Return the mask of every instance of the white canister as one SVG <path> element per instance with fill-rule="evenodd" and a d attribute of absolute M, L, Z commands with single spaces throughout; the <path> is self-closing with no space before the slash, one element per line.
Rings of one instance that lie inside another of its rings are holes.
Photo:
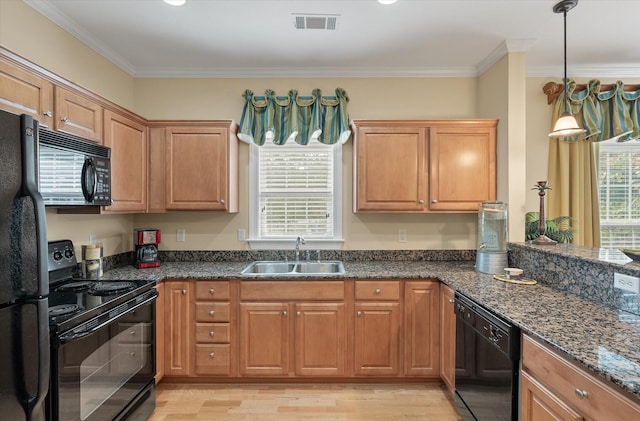
<path fill-rule="evenodd" d="M 92 279 L 96 280 L 101 278 L 103 274 L 103 264 L 102 266 L 103 249 L 102 244 L 92 244 L 88 245 L 82 245 L 82 277 L 86 279 Z"/>

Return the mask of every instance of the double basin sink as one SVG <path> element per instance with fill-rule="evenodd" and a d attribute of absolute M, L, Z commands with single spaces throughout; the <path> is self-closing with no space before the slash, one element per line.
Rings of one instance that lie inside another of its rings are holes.
<path fill-rule="evenodd" d="M 258 277 L 263 276 L 288 276 L 303 276 L 342 275 L 346 272 L 342 261 L 298 261 L 294 262 L 282 261 L 255 261 L 248 265 L 241 273 L 242 275 Z"/>

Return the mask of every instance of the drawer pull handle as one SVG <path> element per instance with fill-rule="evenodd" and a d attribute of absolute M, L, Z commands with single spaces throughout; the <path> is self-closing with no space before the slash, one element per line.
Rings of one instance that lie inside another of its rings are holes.
<path fill-rule="evenodd" d="M 61 117 L 60 120 L 62 123 L 65 123 L 69 122 L 69 118 L 65 116 L 66 117 Z"/>
<path fill-rule="evenodd" d="M 360 317 L 361 317 L 362 313 L 361 311 L 357 311 L 357 316 Z"/>
<path fill-rule="evenodd" d="M 46 117 L 52 117 L 52 115 L 53 115 L 51 111 L 47 111 L 42 114 Z"/>
<path fill-rule="evenodd" d="M 213 337 L 214 335 L 214 331 L 210 331 L 209 334 L 210 337 Z"/>
<path fill-rule="evenodd" d="M 380 288 L 376 288 L 375 290 L 375 294 L 378 295 L 382 294 L 381 293 L 381 289 Z"/>
<path fill-rule="evenodd" d="M 214 293 L 214 289 L 212 288 L 211 289 L 210 287 L 209 292 L 212 296 Z"/>
<path fill-rule="evenodd" d="M 585 390 L 583 390 L 576 388 L 575 391 L 576 396 L 580 399 L 586 399 L 588 396 L 588 392 Z"/>
<path fill-rule="evenodd" d="M 210 358 L 214 358 L 215 354 L 214 352 L 211 352 L 209 355 Z"/>
<path fill-rule="evenodd" d="M 214 310 L 210 310 L 209 312 L 210 316 L 214 316 Z"/>

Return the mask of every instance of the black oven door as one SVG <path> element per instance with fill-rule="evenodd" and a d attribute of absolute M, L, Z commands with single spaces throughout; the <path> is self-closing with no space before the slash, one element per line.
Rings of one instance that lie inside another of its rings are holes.
<path fill-rule="evenodd" d="M 82 331 L 80 326 L 74 329 L 72 333 L 61 335 L 57 345 L 52 350 L 51 389 L 51 413 L 53 421 L 100 421 L 116 419 L 122 412 L 131 410 L 130 405 L 140 405 L 140 396 L 148 395 L 149 384 L 152 384 L 155 373 L 155 348 L 154 344 L 155 296 L 118 317 L 96 326 L 91 326 L 91 321 L 86 323 L 86 331 Z"/>

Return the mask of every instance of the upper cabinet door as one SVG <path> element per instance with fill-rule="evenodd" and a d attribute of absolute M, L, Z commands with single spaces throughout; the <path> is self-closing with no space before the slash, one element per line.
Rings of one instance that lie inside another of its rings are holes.
<path fill-rule="evenodd" d="M 165 202 L 167 210 L 211 210 L 232 211 L 229 207 L 229 152 L 230 146 L 229 129 L 225 127 L 168 127 L 166 131 L 166 160 L 165 164 L 166 180 L 166 195 Z"/>
<path fill-rule="evenodd" d="M 426 210 L 427 188 L 427 171 L 426 166 L 427 154 L 425 129 L 421 127 L 404 127 L 400 124 L 384 127 L 357 127 L 354 148 L 354 212 L 422 212 Z"/>
<path fill-rule="evenodd" d="M 0 61 L 0 109 L 17 114 L 27 114 L 39 121 L 41 125 L 46 126 L 53 129 L 53 84 L 31 73 L 9 63 L 4 61 Z"/>
<path fill-rule="evenodd" d="M 112 205 L 104 209 L 108 212 L 131 212 L 142 213 L 147 211 L 148 148 L 147 127 L 127 117 L 105 109 L 104 116 L 105 125 L 104 138 L 104 145 L 111 148 L 111 166 L 112 170 L 111 189 Z"/>
<path fill-rule="evenodd" d="M 429 209 L 433 211 L 478 211 L 479 204 L 484 201 L 492 201 L 496 199 L 496 129 L 495 124 L 480 123 L 476 125 L 472 124 L 454 124 L 450 126 L 439 126 L 431 127 L 429 137 L 429 188 L 430 194 Z"/>
<path fill-rule="evenodd" d="M 103 134 L 103 110 L 101 105 L 84 97 L 63 88 L 55 86 L 55 130 L 61 131 L 76 135 L 91 141 L 102 144 Z"/>

